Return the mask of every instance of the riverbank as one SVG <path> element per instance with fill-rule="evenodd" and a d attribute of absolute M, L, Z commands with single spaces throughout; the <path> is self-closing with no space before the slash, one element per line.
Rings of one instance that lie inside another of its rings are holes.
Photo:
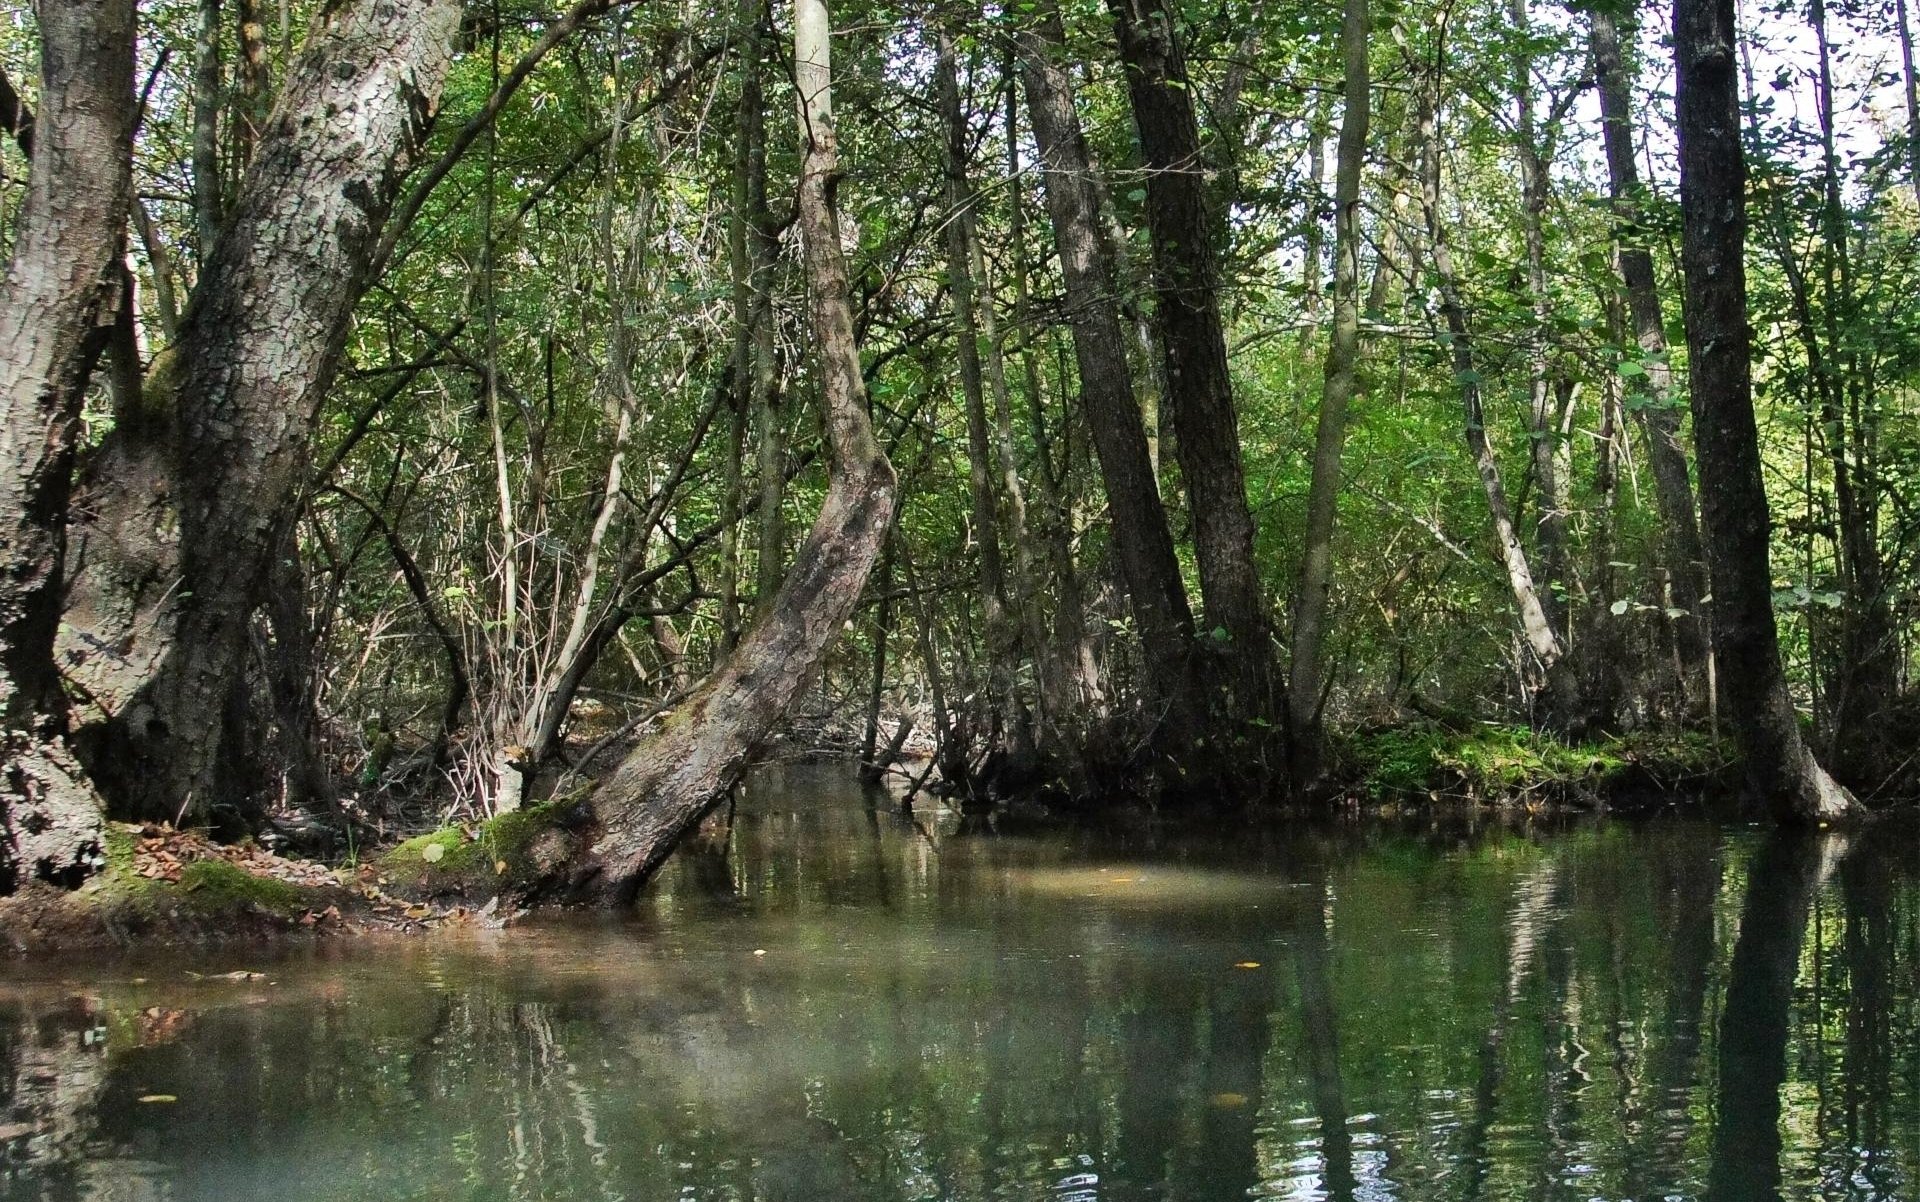
<path fill-rule="evenodd" d="M 414 933 L 450 924 L 484 921 L 491 917 L 459 904 L 435 904 L 390 888 L 392 880 L 376 862 L 335 864 L 279 856 L 252 843 L 218 844 L 200 832 L 175 830 L 169 826 L 110 823 L 106 829 L 100 871 L 90 882 L 71 892 L 36 884 L 0 901 L 0 957 L 71 953 L 89 950 L 310 941 L 341 936 Z"/>
<path fill-rule="evenodd" d="M 487 820 L 442 826 L 332 863 L 275 854 L 251 844 L 225 845 L 164 826 L 109 825 L 100 875 L 76 892 L 35 887 L 0 901 L 0 954 L 34 955 L 100 948 L 320 940 L 374 934 L 411 934 L 451 925 L 505 923 L 513 910 L 513 898 L 565 862 L 580 795 L 576 793 Z M 1424 810 L 1519 816 L 1584 812 L 1632 813 L 1731 802 L 1737 795 L 1737 772 L 1723 751 L 1703 735 L 1638 735 L 1571 746 L 1515 726 L 1481 723 L 1463 731 L 1434 724 L 1400 726 L 1352 734 L 1337 746 L 1335 818 L 1389 817 Z M 1085 808 L 1040 809 L 1065 826 L 1084 820 Z M 696 845 L 725 841 L 724 829 L 708 829 L 691 836 Z"/>

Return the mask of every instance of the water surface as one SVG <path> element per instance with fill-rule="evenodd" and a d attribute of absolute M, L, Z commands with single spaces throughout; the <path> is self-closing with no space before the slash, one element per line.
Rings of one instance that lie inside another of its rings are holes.
<path fill-rule="evenodd" d="M 1313 834 L 1245 830 L 963 831 L 957 815 L 874 811 L 838 769 L 764 772 L 746 790 L 727 839 L 679 856 L 633 918 L 330 948 L 271 961 L 235 952 L 18 970 L 0 988 L 0 1199 L 1053 1199 L 1912 1199 L 1920 1195 L 1920 897 L 1908 835 L 1801 845 L 1686 820 L 1477 831 L 1426 825 Z M 210 979 L 237 968 L 264 972 L 260 980 Z"/>

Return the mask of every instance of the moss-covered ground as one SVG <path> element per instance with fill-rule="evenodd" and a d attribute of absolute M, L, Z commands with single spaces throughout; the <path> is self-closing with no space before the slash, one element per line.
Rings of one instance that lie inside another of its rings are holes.
<path fill-rule="evenodd" d="M 472 898 L 497 894 L 537 880 L 543 872 L 550 870 L 564 840 L 564 829 L 578 808 L 572 800 L 561 799 L 509 812 L 475 824 L 444 827 L 400 843 L 377 861 L 379 872 L 397 888 L 431 897 L 460 895 Z"/>
<path fill-rule="evenodd" d="M 1350 792 L 1371 803 L 1459 802 L 1510 805 L 1631 805 L 1637 798 L 1678 789 L 1693 793 L 1731 784 L 1728 754 L 1705 735 L 1690 733 L 1630 734 L 1571 744 L 1519 725 L 1483 724 L 1463 731 L 1435 725 L 1402 726 L 1360 733 L 1345 739 L 1339 749 L 1340 773 Z"/>

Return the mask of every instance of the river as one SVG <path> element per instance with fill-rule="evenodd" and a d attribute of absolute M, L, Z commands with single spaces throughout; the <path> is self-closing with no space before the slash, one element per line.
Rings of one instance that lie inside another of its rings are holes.
<path fill-rule="evenodd" d="M 677 856 L 631 917 L 335 944 L 267 957 L 233 950 L 0 969 L 0 1199 L 658 1199 L 1109 1199 L 1912 1199 L 1920 1195 L 1920 883 L 1910 834 L 1794 843 L 1696 820 L 1570 821 L 1533 829 L 1422 820 L 1314 832 L 1227 822 L 1181 831 L 1136 821 L 1097 831 L 1005 821 L 980 832 L 923 803 L 917 818 L 872 808 L 840 768 L 764 769 L 745 787 L 727 838 Z"/>

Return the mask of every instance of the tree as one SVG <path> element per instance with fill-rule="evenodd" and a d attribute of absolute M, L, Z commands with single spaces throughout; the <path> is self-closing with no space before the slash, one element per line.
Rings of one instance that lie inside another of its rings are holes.
<path fill-rule="evenodd" d="M 1288 702 L 1296 783 L 1312 786 L 1321 773 L 1323 754 L 1324 645 L 1333 569 L 1332 551 L 1348 411 L 1358 386 L 1357 373 L 1360 345 L 1359 312 L 1360 197 L 1371 111 L 1369 48 L 1370 17 L 1366 0 L 1346 0 L 1341 41 L 1344 70 L 1343 111 L 1335 167 L 1334 266 L 1331 324 L 1315 437 L 1306 526 L 1296 594 Z"/>
<path fill-rule="evenodd" d="M 91 873 L 101 855 L 100 803 L 67 743 L 68 707 L 53 654 L 67 560 L 67 510 L 84 388 L 128 295 L 120 260 L 131 193 L 134 15 L 132 0 L 77 0 L 41 6 L 41 109 L 21 143 L 32 154 L 28 190 L 0 295 L 0 549 L 0 863 L 0 896 L 31 879 L 74 886 Z M 9 107 L 16 138 L 30 126 L 16 97 Z"/>
<path fill-rule="evenodd" d="M 1554 668 L 1564 657 L 1565 647 L 1544 604 L 1527 551 L 1519 538 L 1497 457 L 1489 437 L 1482 393 L 1482 378 L 1474 356 L 1475 336 L 1455 266 L 1442 204 L 1442 166 L 1436 69 L 1426 64 L 1414 102 L 1420 201 L 1426 229 L 1428 254 L 1437 278 L 1439 307 L 1446 326 L 1444 339 L 1462 407 L 1464 434 L 1484 494 L 1509 587 L 1518 611 L 1537 682 L 1550 680 Z"/>
<path fill-rule="evenodd" d="M 1146 177 L 1146 217 L 1152 245 L 1155 312 L 1176 454 L 1186 491 L 1205 615 L 1216 654 L 1200 662 L 1209 703 L 1228 723 L 1229 746 L 1212 752 L 1230 762 L 1246 756 L 1258 731 L 1252 724 L 1273 713 L 1276 689 L 1271 640 L 1254 552 L 1255 525 L 1246 498 L 1240 439 L 1219 297 L 1220 283 L 1203 153 L 1180 32 L 1164 0 L 1110 0 Z M 1232 773 L 1256 782 L 1264 772 L 1257 762 L 1234 765 Z"/>
<path fill-rule="evenodd" d="M 1818 764 L 1805 743 L 1781 665 L 1772 600 L 1770 525 L 1751 390 L 1751 338 L 1746 297 L 1746 168 L 1741 139 L 1733 0 L 1675 0 L 1674 44 L 1690 394 L 1702 495 L 1702 518 L 1712 590 L 1711 623 L 1722 689 L 1751 785 L 1784 822 L 1811 823 L 1851 817 L 1859 806 Z"/>
<path fill-rule="evenodd" d="M 588 797 L 590 823 L 563 877 L 542 883 L 542 889 L 575 903 L 626 904 L 687 832 L 739 778 L 754 752 L 818 673 L 822 656 L 851 614 L 892 523 L 897 477 L 870 424 L 835 200 L 840 171 L 832 99 L 830 19 L 824 0 L 794 0 L 794 55 L 799 135 L 803 151 L 796 205 L 811 296 L 823 421 L 831 461 L 828 488 L 817 518 L 779 589 L 721 667 L 672 714 L 658 734 L 642 742 Z"/>
<path fill-rule="evenodd" d="M 89 772 L 121 814 L 162 819 L 209 814 L 216 800 L 232 800 L 221 778 L 221 748 L 246 644 L 247 627 L 304 488 L 313 423 L 337 371 L 355 304 L 370 281 L 389 214 L 428 129 L 452 56 L 461 6 L 454 0 L 361 0 L 330 13 L 285 84 L 251 169 L 194 289 L 179 340 L 152 370 L 139 411 L 120 414 L 112 435 L 90 462 L 84 486 L 89 519 L 77 533 L 80 565 L 67 604 L 66 660 L 93 708 L 75 737 Z"/>
<path fill-rule="evenodd" d="M 1631 104 L 1633 78 L 1626 65 L 1616 16 L 1603 5 L 1589 13 L 1590 45 L 1599 100 L 1610 197 L 1615 218 L 1616 259 L 1635 339 L 1641 352 L 1646 401 L 1633 410 L 1644 433 L 1662 523 L 1661 552 L 1673 608 L 1672 630 L 1684 688 L 1698 707 L 1708 702 L 1706 622 L 1702 610 L 1704 561 L 1687 456 L 1680 439 L 1680 412 L 1672 388 L 1665 320 L 1644 222 Z"/>
<path fill-rule="evenodd" d="M 1015 40 L 1069 304 L 1080 393 L 1112 515 L 1111 536 L 1145 661 L 1147 711 L 1161 715 L 1157 741 L 1178 758 L 1197 736 L 1201 708 L 1195 696 L 1192 660 L 1195 627 L 1148 451 L 1147 439 L 1126 358 L 1124 334 L 1115 305 L 1117 275 L 1112 250 L 1102 233 L 1091 165 L 1070 79 L 1057 57 L 1065 37 L 1057 10 L 1048 4 L 1033 26 L 1019 28 Z"/>

